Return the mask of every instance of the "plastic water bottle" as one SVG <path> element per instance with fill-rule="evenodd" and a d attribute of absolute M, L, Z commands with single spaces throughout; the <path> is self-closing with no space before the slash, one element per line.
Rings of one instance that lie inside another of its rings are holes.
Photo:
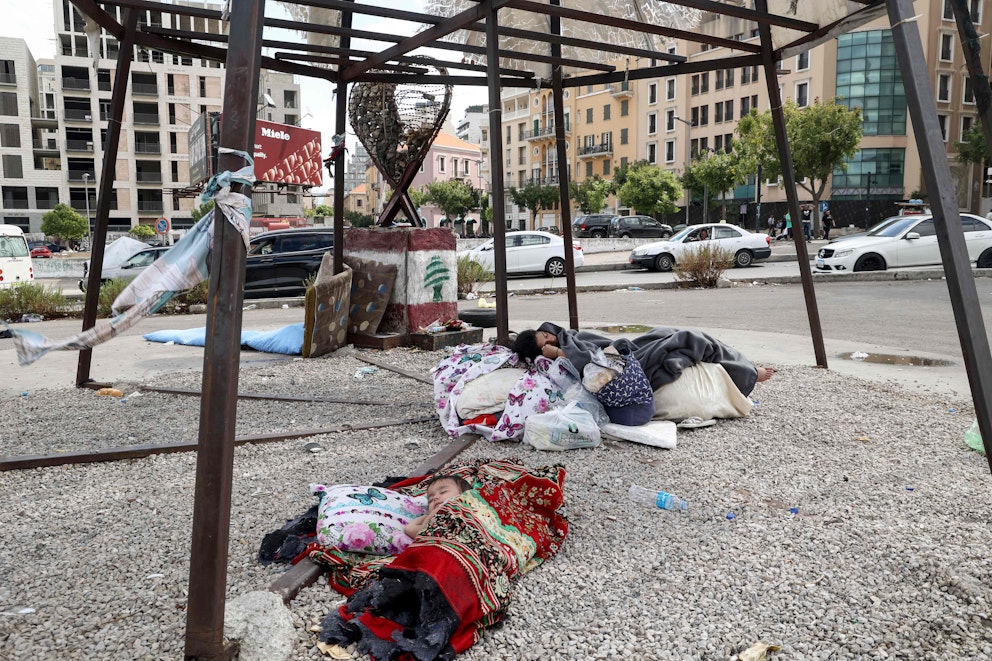
<path fill-rule="evenodd" d="M 638 485 L 632 485 L 629 490 L 629 498 L 634 502 L 649 507 L 656 507 L 661 509 L 682 511 L 687 509 L 687 502 L 678 496 L 664 491 L 659 491 L 647 489 Z"/>

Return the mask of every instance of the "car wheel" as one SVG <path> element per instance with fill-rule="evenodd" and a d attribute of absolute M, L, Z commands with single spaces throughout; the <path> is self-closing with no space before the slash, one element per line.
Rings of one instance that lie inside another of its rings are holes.
<path fill-rule="evenodd" d="M 547 261 L 545 269 L 546 274 L 551 277 L 557 277 L 563 275 L 566 267 L 565 262 L 562 258 L 554 257 Z"/>
<path fill-rule="evenodd" d="M 654 270 L 656 271 L 667 272 L 673 270 L 675 262 L 671 254 L 661 253 L 654 259 Z"/>
<path fill-rule="evenodd" d="M 753 255 L 750 250 L 743 249 L 737 252 L 734 258 L 734 266 L 737 267 L 743 268 L 751 266 L 753 262 Z"/>
<path fill-rule="evenodd" d="M 977 261 L 977 268 L 992 268 L 992 249 L 988 249 L 981 255 Z"/>
<path fill-rule="evenodd" d="M 606 232 L 602 230 L 594 230 L 590 232 L 590 236 L 593 238 L 606 238 Z"/>
<path fill-rule="evenodd" d="M 618 234 L 619 239 L 620 238 L 632 238 L 632 235 L 628 232 L 622 232 Z"/>
<path fill-rule="evenodd" d="M 873 253 L 867 253 L 869 254 L 862 255 L 856 262 L 853 270 L 857 272 L 860 271 L 871 271 L 886 270 L 886 264 L 884 260 L 880 255 Z"/>

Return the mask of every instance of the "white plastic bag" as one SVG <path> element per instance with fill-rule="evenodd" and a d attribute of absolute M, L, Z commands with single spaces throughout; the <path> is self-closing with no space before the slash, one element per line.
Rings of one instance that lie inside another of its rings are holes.
<path fill-rule="evenodd" d="M 592 414 L 582 408 L 575 402 L 571 402 L 564 407 L 526 418 L 523 441 L 539 450 L 562 450 L 597 447 L 601 441 L 600 430 Z"/>
<path fill-rule="evenodd" d="M 578 373 L 573 364 L 566 358 L 561 357 L 555 360 L 555 365 L 548 372 L 548 376 L 558 389 L 564 393 L 564 403 L 576 402 L 583 409 L 589 412 L 596 423 L 601 425 L 610 421 L 605 409 L 595 396 L 582 386 Z"/>

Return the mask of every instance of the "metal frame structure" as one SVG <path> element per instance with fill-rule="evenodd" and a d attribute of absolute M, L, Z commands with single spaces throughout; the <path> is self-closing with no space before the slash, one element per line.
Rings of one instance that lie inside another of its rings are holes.
<path fill-rule="evenodd" d="M 942 145 L 911 0 L 852 0 L 845 5 L 855 9 L 840 19 L 823 25 L 769 12 L 767 0 L 756 0 L 751 8 L 707 0 L 667 0 L 669 4 L 756 22 L 759 28 L 760 43 L 740 42 L 689 31 L 564 7 L 556 0 L 471 0 L 470 8 L 448 17 L 364 4 L 358 0 L 291 0 L 293 5 L 340 12 L 338 26 L 264 17 L 265 0 L 231 0 L 229 36 L 158 28 L 137 22 L 137 12 L 150 11 L 201 18 L 229 20 L 220 10 L 141 0 L 72 0 L 75 6 L 121 43 L 116 86 L 126 85 L 135 46 L 226 63 L 227 82 L 223 105 L 222 147 L 251 152 L 259 68 L 329 80 L 337 86 L 336 133 L 344 132 L 348 83 L 374 81 L 488 86 L 491 136 L 501 136 L 501 87 L 539 88 L 543 82 L 528 69 L 500 66 L 500 59 L 551 66 L 556 117 L 561 118 L 562 92 L 567 88 L 758 65 L 766 70 L 782 163 L 791 163 L 773 68 L 776 62 L 888 13 L 895 38 L 910 110 L 935 214 L 938 240 L 982 434 L 992 463 L 992 360 Z M 209 292 L 186 646 L 186 658 L 227 659 L 235 653 L 222 639 L 234 426 L 245 249 L 234 231 L 218 221 Z M 619 46 L 560 34 L 562 21 L 570 21 L 571 34 L 583 34 L 582 26 L 599 25 L 726 48 L 728 56 L 690 63 L 684 57 L 628 45 Z M 115 133 L 123 117 L 123 92 L 115 87 L 97 207 L 96 229 L 84 327 L 93 325 L 116 154 Z M 498 339 L 506 343 L 508 333 L 504 222 L 495 222 L 494 227 Z M 795 234 L 817 366 L 826 367 L 826 357 L 805 246 Z M 563 57 L 562 46 L 654 59 L 662 64 L 622 71 L 602 62 Z M 428 27 L 408 37 L 352 29 L 354 15 L 401 20 Z M 436 62 L 452 74 L 422 75 L 407 57 L 420 46 L 455 52 L 453 60 Z M 493 139 L 490 150 L 494 217 L 504 218 L 502 141 Z M 264 38 L 267 27 L 339 37 L 337 48 Z M 499 25 L 508 11 L 527 12 L 546 18 L 550 29 L 541 33 Z M 335 164 L 335 233 L 343 238 L 343 152 Z M 500 47 L 499 37 L 517 37 L 548 45 L 543 52 L 520 52 Z M 460 29 L 486 34 L 486 47 L 454 43 L 447 38 Z M 557 131 L 562 208 L 568 205 L 563 131 Z M 570 327 L 579 326 L 573 269 L 568 265 Z M 89 351 L 80 354 L 76 385 L 91 384 Z M 792 217 L 799 217 L 792 171 L 785 167 L 786 185 Z M 388 45 L 378 52 L 352 50 L 351 39 L 370 39 Z M 773 44 L 772 28 L 794 29 L 799 36 L 787 44 Z M 234 171 L 244 164 L 239 157 L 226 153 L 219 169 Z M 334 244 L 335 265 L 343 264 L 343 239 Z M 107 7 L 124 8 L 122 23 L 105 11 Z M 260 55 L 263 47 L 282 49 L 271 58 Z M 571 225 L 563 224 L 565 244 L 571 243 Z M 484 57 L 486 75 L 473 75 Z M 461 53 L 470 54 L 476 62 L 461 62 Z M 388 64 L 390 73 L 372 72 Z"/>

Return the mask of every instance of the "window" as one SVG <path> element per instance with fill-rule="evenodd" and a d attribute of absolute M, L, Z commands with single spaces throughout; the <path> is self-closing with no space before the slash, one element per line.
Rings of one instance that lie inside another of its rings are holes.
<path fill-rule="evenodd" d="M 626 157 L 621 157 L 620 162 L 620 167 L 624 168 L 627 167 L 628 163 L 628 158 Z"/>
<path fill-rule="evenodd" d="M 690 155 L 694 155 L 698 154 L 698 140 L 693 138 L 690 142 Z"/>
<path fill-rule="evenodd" d="M 974 90 L 969 75 L 964 75 L 963 84 L 963 103 L 974 105 L 975 101 Z"/>
<path fill-rule="evenodd" d="M 840 103 L 850 108 L 857 107 L 862 109 L 864 135 L 905 135 L 907 122 L 907 110 L 902 80 L 891 32 L 887 30 L 871 30 L 839 36 L 837 43 L 836 95 Z"/>
<path fill-rule="evenodd" d="M 709 122 L 709 105 L 704 105 L 700 107 L 700 115 L 699 122 L 701 126 L 706 126 Z"/>
<path fill-rule="evenodd" d="M 808 106 L 809 102 L 809 85 L 808 81 L 796 83 L 795 90 L 795 98 L 797 105 L 801 108 Z"/>
<path fill-rule="evenodd" d="M 723 123 L 723 115 L 724 107 L 722 102 L 716 102 L 714 109 L 714 123 Z"/>
<path fill-rule="evenodd" d="M 732 143 L 733 139 L 733 134 L 729 133 L 724 135 L 724 150 L 728 153 L 733 152 L 733 147 Z"/>
<path fill-rule="evenodd" d="M 954 41 L 953 34 L 949 33 L 941 33 L 939 43 L 939 61 L 951 62 L 953 59 L 953 53 Z"/>
<path fill-rule="evenodd" d="M 606 104 L 603 108 L 603 117 L 604 121 L 610 120 L 611 116 L 611 104 Z"/>
<path fill-rule="evenodd" d="M 668 133 L 674 131 L 675 127 L 675 109 L 667 109 L 665 114 L 666 118 L 666 127 L 665 129 Z"/>
<path fill-rule="evenodd" d="M 18 124 L 0 124 L 0 147 L 18 148 L 21 146 L 20 135 L 20 130 Z"/>
<path fill-rule="evenodd" d="M 518 147 L 518 165 L 526 165 L 527 161 L 526 151 L 526 147 Z"/>
<path fill-rule="evenodd" d="M 620 117 L 624 117 L 629 115 L 629 102 L 626 98 L 620 101 Z"/>
<path fill-rule="evenodd" d="M 690 109 L 690 125 L 694 127 L 699 125 L 699 107 L 697 106 Z"/>
<path fill-rule="evenodd" d="M 647 146 L 647 161 L 652 164 L 657 164 L 657 143 L 649 143 Z"/>
<path fill-rule="evenodd" d="M 207 97 L 206 86 L 206 77 L 200 76 L 198 77 L 199 87 L 199 97 Z"/>
<path fill-rule="evenodd" d="M 972 21 L 977 24 L 981 22 L 981 0 L 969 0 L 968 4 Z M 954 19 L 953 12 L 950 4 L 950 0 L 944 0 L 942 18 L 945 20 L 953 21 Z"/>
<path fill-rule="evenodd" d="M 959 140 L 963 143 L 966 139 L 966 135 L 970 132 L 973 125 L 974 118 L 970 116 L 961 116 L 961 127 Z"/>
<path fill-rule="evenodd" d="M 14 178 L 18 179 L 23 178 L 22 164 L 20 155 L 13 155 L 5 154 L 2 156 L 3 176 L 7 178 Z"/>
<path fill-rule="evenodd" d="M 804 51 L 806 52 L 801 53 L 796 56 L 796 70 L 799 71 L 808 70 L 810 67 L 810 56 L 809 51 Z"/>
<path fill-rule="evenodd" d="M 725 121 L 732 121 L 734 113 L 734 102 L 732 99 L 724 102 L 725 104 Z"/>
<path fill-rule="evenodd" d="M 665 163 L 673 163 L 675 159 L 675 140 L 665 140 Z"/>
<path fill-rule="evenodd" d="M 54 209 L 59 202 L 59 188 L 39 187 L 35 189 L 36 197 L 36 208 L 41 209 Z"/>
<path fill-rule="evenodd" d="M 741 85 L 747 84 L 751 82 L 750 73 L 750 67 L 741 67 Z"/>
<path fill-rule="evenodd" d="M 658 91 L 657 83 L 650 83 L 648 86 L 648 103 L 653 104 L 657 103 L 658 97 L 657 91 Z"/>
<path fill-rule="evenodd" d="M 699 80 L 700 78 L 699 73 L 691 76 L 690 94 L 693 96 L 700 94 L 700 84 Z"/>
<path fill-rule="evenodd" d="M 588 108 L 587 110 L 586 108 L 586 115 L 585 120 L 587 124 L 590 124 L 594 122 L 593 114 L 593 110 L 592 108 Z"/>
<path fill-rule="evenodd" d="M 665 80 L 666 90 L 666 97 L 665 97 L 667 101 L 672 101 L 676 99 L 676 81 L 673 77 Z"/>
<path fill-rule="evenodd" d="M 295 90 L 284 90 L 283 94 L 284 98 L 283 107 L 289 109 L 293 109 L 297 108 L 297 94 Z"/>
<path fill-rule="evenodd" d="M 511 130 L 513 129 L 509 126 L 507 126 L 506 129 L 506 144 L 510 144 L 512 140 L 512 135 Z"/>
<path fill-rule="evenodd" d="M 715 71 L 715 79 L 714 86 L 715 90 L 719 90 L 723 89 L 724 85 L 724 70 L 719 70 Z"/>
<path fill-rule="evenodd" d="M 445 157 L 443 156 L 439 156 L 438 159 L 438 171 L 442 173 L 446 171 Z"/>
<path fill-rule="evenodd" d="M 940 129 L 942 140 L 946 143 L 948 140 L 948 125 L 949 123 L 947 115 L 938 115 L 938 122 Z"/>
<path fill-rule="evenodd" d="M 730 88 L 734 86 L 735 73 L 735 69 L 727 69 L 725 72 L 725 87 Z"/>
<path fill-rule="evenodd" d="M 0 92 L 0 115 L 5 116 L 18 116 L 17 101 L 17 96 L 16 92 Z"/>
<path fill-rule="evenodd" d="M 592 177 L 593 175 L 593 160 L 592 162 L 591 160 L 586 162 L 585 173 L 586 177 Z"/>
<path fill-rule="evenodd" d="M 611 163 L 610 159 L 605 159 L 603 162 L 602 175 L 610 175 L 611 171 Z"/>
<path fill-rule="evenodd" d="M 700 75 L 700 93 L 708 93 L 709 89 L 709 72 L 705 72 Z"/>
<path fill-rule="evenodd" d="M 629 128 L 620 128 L 620 145 L 624 145 L 628 144 L 629 136 Z"/>
<path fill-rule="evenodd" d="M 458 175 L 458 166 L 459 164 L 458 159 L 453 158 L 452 161 L 452 173 L 453 177 L 457 177 Z"/>
<path fill-rule="evenodd" d="M 179 182 L 179 170 L 178 165 L 179 165 L 177 161 L 173 161 L 170 163 L 171 169 L 171 182 L 175 183 Z"/>
<path fill-rule="evenodd" d="M 749 114 L 750 110 L 750 97 L 742 97 L 740 100 L 740 117 L 742 118 Z"/>
<path fill-rule="evenodd" d="M 177 133 L 173 132 L 169 132 L 169 137 L 170 153 L 174 154 L 178 154 L 178 138 Z"/>
<path fill-rule="evenodd" d="M 647 117 L 648 121 L 648 134 L 651 135 L 657 132 L 657 113 L 649 113 Z"/>
<path fill-rule="evenodd" d="M 714 148 L 718 151 L 723 149 L 723 135 L 716 135 L 714 141 Z"/>
<path fill-rule="evenodd" d="M 937 93 L 937 102 L 949 102 L 951 93 L 951 74 L 938 74 Z"/>

